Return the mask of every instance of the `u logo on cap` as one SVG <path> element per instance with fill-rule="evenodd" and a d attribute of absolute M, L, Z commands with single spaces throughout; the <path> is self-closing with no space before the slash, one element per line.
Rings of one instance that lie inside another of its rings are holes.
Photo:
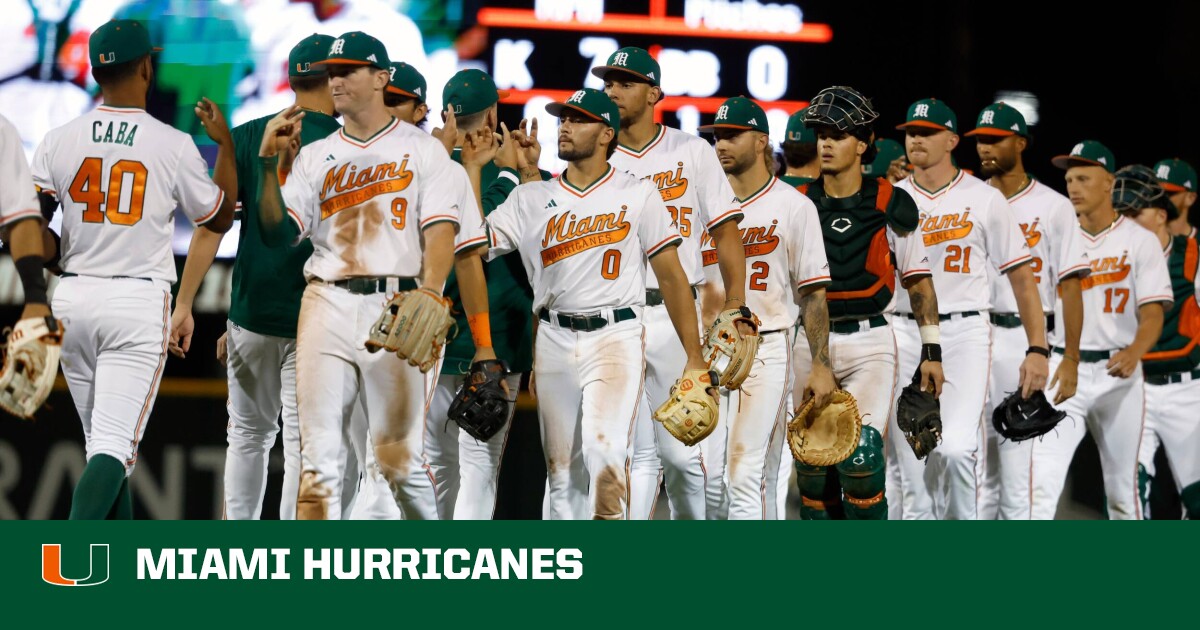
<path fill-rule="evenodd" d="M 116 59 L 115 51 L 108 53 L 101 53 L 99 56 L 99 61 L 104 64 L 113 63 Z"/>

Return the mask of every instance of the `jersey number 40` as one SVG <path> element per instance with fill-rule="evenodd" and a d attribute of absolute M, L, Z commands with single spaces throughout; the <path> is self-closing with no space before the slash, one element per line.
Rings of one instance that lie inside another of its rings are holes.
<path fill-rule="evenodd" d="M 147 169 L 141 162 L 130 160 L 121 160 L 112 165 L 105 183 L 102 158 L 90 157 L 84 159 L 68 190 L 71 200 L 84 205 L 83 218 L 84 223 L 103 223 L 106 216 L 110 223 L 123 226 L 135 225 L 142 217 L 147 175 Z M 130 184 L 128 209 L 122 212 L 121 205 L 122 195 L 128 179 Z"/>

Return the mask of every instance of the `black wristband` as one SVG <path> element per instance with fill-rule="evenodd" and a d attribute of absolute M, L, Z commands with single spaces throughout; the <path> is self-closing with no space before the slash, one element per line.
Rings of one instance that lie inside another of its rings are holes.
<path fill-rule="evenodd" d="M 1026 355 L 1033 354 L 1037 354 L 1047 358 L 1050 356 L 1050 352 L 1048 348 L 1039 347 L 1035 346 L 1031 346 L 1026 350 Z"/>
<path fill-rule="evenodd" d="M 23 286 L 26 304 L 48 304 L 47 283 L 43 269 L 44 260 L 41 256 L 29 255 L 15 261 L 15 266 Z"/>
<path fill-rule="evenodd" d="M 922 345 L 921 356 L 921 361 L 928 361 L 941 362 L 942 360 L 941 344 L 934 344 L 928 343 Z"/>

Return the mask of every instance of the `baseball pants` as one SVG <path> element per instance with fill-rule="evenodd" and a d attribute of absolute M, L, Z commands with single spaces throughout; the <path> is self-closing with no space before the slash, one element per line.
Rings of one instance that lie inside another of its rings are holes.
<path fill-rule="evenodd" d="M 1076 395 L 1059 406 L 1068 416 L 1051 433 L 1032 441 L 1031 484 L 1031 519 L 1049 520 L 1055 517 L 1069 467 L 1079 444 L 1089 431 L 1098 446 L 1110 519 L 1116 520 L 1137 520 L 1141 518 L 1141 509 L 1137 489 L 1137 464 L 1146 408 L 1143 376 L 1140 364 L 1129 378 L 1118 378 L 1107 374 L 1106 360 L 1080 362 Z M 1049 368 L 1053 375 L 1064 357 L 1056 352 L 1051 357 Z M 1053 401 L 1054 390 L 1046 390 L 1047 397 Z"/>
<path fill-rule="evenodd" d="M 1139 461 L 1152 477 L 1155 472 L 1153 459 L 1159 445 L 1163 445 L 1178 491 L 1200 481 L 1200 416 L 1197 412 L 1200 407 L 1200 378 L 1196 378 L 1190 373 L 1183 373 L 1181 382 L 1165 384 L 1146 383 L 1146 421 L 1142 439 Z"/>
<path fill-rule="evenodd" d="M 988 399 L 983 423 L 987 440 L 983 487 L 980 498 L 980 519 L 1025 520 L 1030 519 L 1030 479 L 1029 474 L 1033 445 L 1032 441 L 1015 442 L 1005 439 L 996 432 L 991 418 L 995 408 L 1011 393 L 1019 390 L 1020 367 L 1024 360 L 1028 342 L 1024 327 L 1007 328 L 993 325 L 992 365 Z"/>

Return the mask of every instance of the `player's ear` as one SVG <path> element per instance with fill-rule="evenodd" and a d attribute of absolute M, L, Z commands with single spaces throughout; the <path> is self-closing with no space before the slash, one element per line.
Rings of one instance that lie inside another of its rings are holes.
<path fill-rule="evenodd" d="M 651 86 L 648 91 L 649 99 L 648 104 L 652 107 L 662 100 L 664 96 L 662 89 L 658 86 Z"/>
<path fill-rule="evenodd" d="M 419 103 L 414 111 L 414 124 L 418 124 L 426 118 L 430 109 L 426 103 Z"/>
<path fill-rule="evenodd" d="M 951 133 L 948 142 L 948 150 L 952 151 L 959 145 L 960 138 L 957 134 Z"/>

